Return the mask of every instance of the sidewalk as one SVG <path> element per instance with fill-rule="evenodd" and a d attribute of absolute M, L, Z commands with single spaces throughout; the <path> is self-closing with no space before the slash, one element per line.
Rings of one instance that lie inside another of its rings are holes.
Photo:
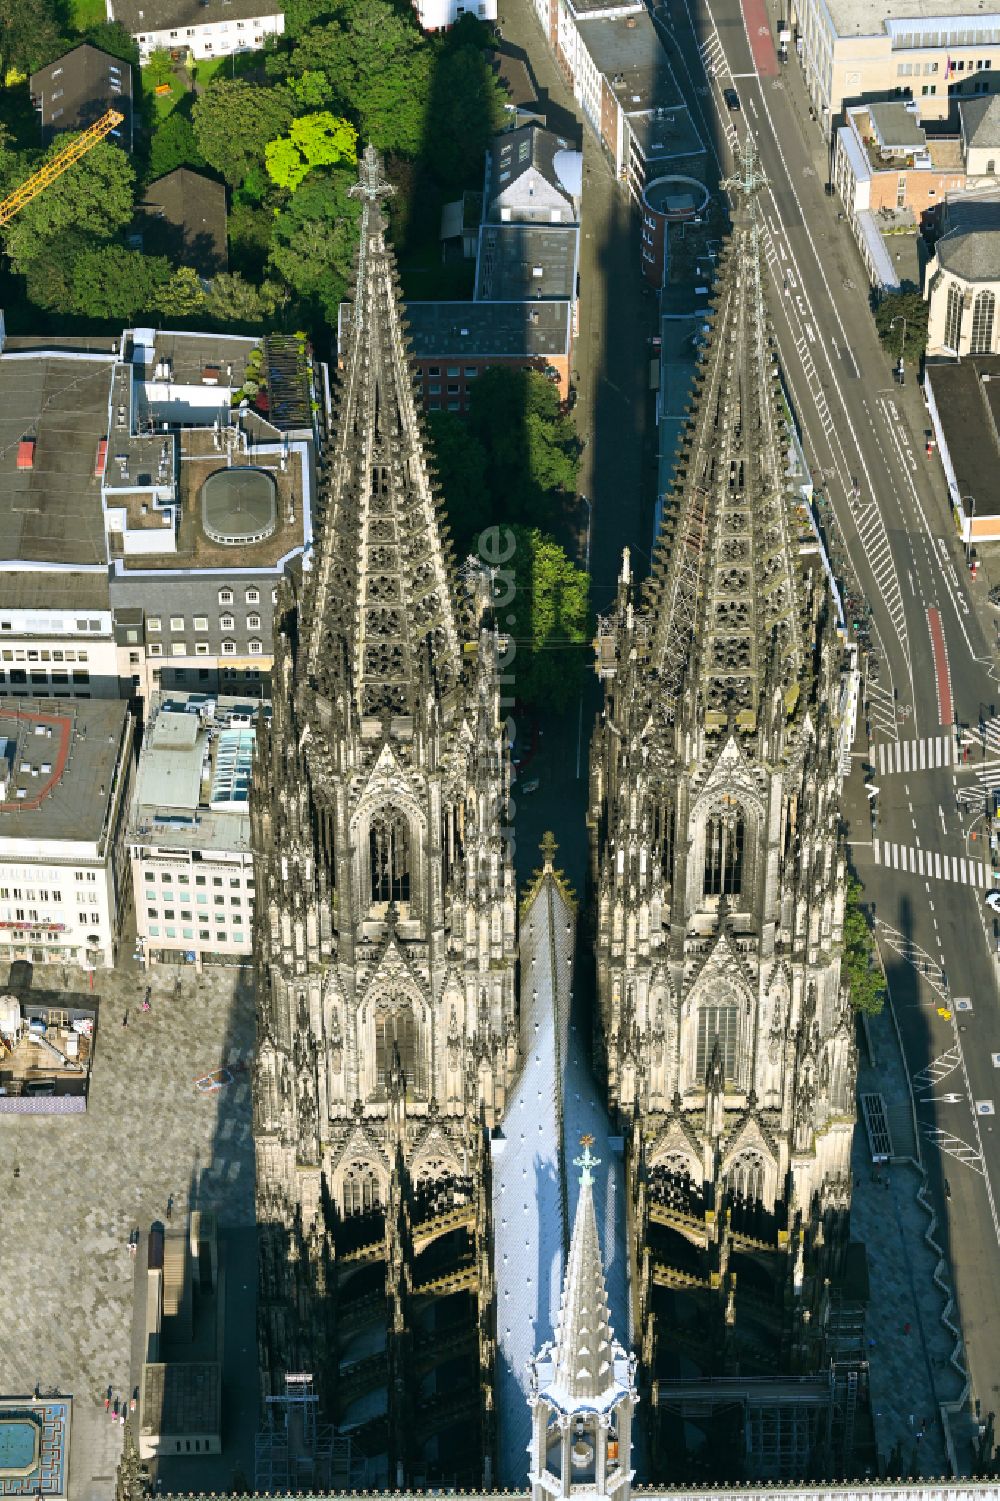
<path fill-rule="evenodd" d="M 880 1094 L 885 1102 L 893 1153 L 892 1164 L 873 1170 L 860 1108 L 853 1153 L 852 1233 L 866 1244 L 870 1281 L 870 1300 L 866 1315 L 872 1408 L 882 1473 L 894 1451 L 898 1451 L 902 1472 L 934 1477 L 949 1474 L 952 1469 L 939 1405 L 961 1398 L 966 1382 L 953 1324 L 958 1312 L 949 1308 L 951 1278 L 931 1240 L 935 1221 L 929 1199 L 923 1196 L 924 1175 L 918 1164 L 908 1084 L 891 1016 L 887 1011 L 871 1021 L 874 1064 L 861 1052 L 857 1094 Z M 971 1427 L 967 1421 L 951 1419 L 951 1430 L 960 1472 L 967 1472 Z M 917 1437 L 926 1418 L 927 1426 L 922 1438 Z"/>

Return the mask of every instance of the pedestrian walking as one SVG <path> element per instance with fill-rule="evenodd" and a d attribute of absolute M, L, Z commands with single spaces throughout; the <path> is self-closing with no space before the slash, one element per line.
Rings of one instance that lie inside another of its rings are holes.
<path fill-rule="evenodd" d="M 168 1198 L 166 1208 L 166 1217 L 169 1221 L 172 1217 L 172 1214 L 174 1201 L 174 1197 L 171 1193 Z"/>
<path fill-rule="evenodd" d="M 106 1394 L 104 1400 L 104 1405 L 106 1413 L 110 1409 L 110 1405 L 111 1399 L 110 1394 Z"/>
<path fill-rule="evenodd" d="M 909 1321 L 903 1323 L 903 1331 L 904 1335 L 909 1336 L 911 1332 L 911 1325 Z"/>
<path fill-rule="evenodd" d="M 122 1023 L 122 1029 L 127 1028 L 129 1014 L 128 1009 L 126 1009 L 123 1016 Z"/>

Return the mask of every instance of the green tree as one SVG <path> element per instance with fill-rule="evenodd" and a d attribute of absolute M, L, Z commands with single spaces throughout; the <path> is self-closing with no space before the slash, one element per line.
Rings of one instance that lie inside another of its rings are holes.
<path fill-rule="evenodd" d="M 39 251 L 24 269 L 25 299 L 37 308 L 53 312 L 70 313 L 74 311 L 73 271 L 76 260 L 83 251 L 91 249 L 97 244 L 91 237 L 71 230 L 43 243 Z"/>
<path fill-rule="evenodd" d="M 863 887 L 855 878 L 849 877 L 847 887 L 844 923 L 844 965 L 849 986 L 851 1003 L 856 1012 L 874 1015 L 881 1012 L 885 1003 L 886 988 L 882 969 L 877 956 L 870 926 L 862 905 Z"/>
<path fill-rule="evenodd" d="M 115 244 L 103 244 L 84 251 L 76 257 L 72 271 L 72 310 L 82 315 L 103 319 L 130 319 L 137 314 L 150 315 L 158 304 L 159 293 L 170 277 L 170 263 L 166 258 L 147 256 Z"/>
<path fill-rule="evenodd" d="M 484 154 L 492 137 L 504 123 L 506 94 L 482 50 L 476 45 L 448 48 L 439 59 L 434 72 L 431 114 L 433 126 L 426 140 L 426 159 L 446 190 L 481 184 Z"/>
<path fill-rule="evenodd" d="M 333 166 L 342 161 L 356 161 L 357 129 L 348 121 L 325 111 L 302 116 L 292 120 L 287 134 L 267 144 L 265 151 L 265 162 L 268 175 L 278 186 L 293 192 L 310 172 L 319 167 Z"/>
<path fill-rule="evenodd" d="M 246 202 L 235 195 L 228 217 L 229 262 L 231 268 L 251 280 L 258 281 L 262 279 L 270 248 L 274 217 L 272 210 Z"/>
<path fill-rule="evenodd" d="M 309 30 L 291 51 L 287 70 L 300 76 L 310 71 L 323 71 L 329 82 L 333 99 L 352 113 L 362 138 L 382 150 L 413 156 L 419 154 L 425 134 L 435 51 L 410 14 L 403 14 L 387 0 L 368 0 L 343 12 L 343 19 Z"/>
<path fill-rule="evenodd" d="M 123 25 L 118 22 L 108 22 L 104 21 L 87 27 L 79 39 L 87 42 L 113 56 L 128 62 L 137 70 L 140 65 L 140 57 L 138 45 Z"/>
<path fill-rule="evenodd" d="M 352 272 L 357 248 L 358 222 L 361 210 L 359 199 L 349 196 L 348 191 L 356 179 L 352 172 L 335 169 L 330 173 L 317 174 L 300 188 L 274 222 L 270 260 L 274 269 L 300 297 L 315 302 L 332 325 L 336 323 L 338 305 L 344 296 Z"/>
<path fill-rule="evenodd" d="M 285 36 L 296 38 L 314 26 L 318 21 L 329 19 L 338 9 L 337 0 L 286 0 L 283 7 L 285 22 Z"/>
<path fill-rule="evenodd" d="M 56 0 L 0 0 L 0 74 L 4 83 L 9 85 L 25 78 L 32 72 L 57 57 L 67 46 L 60 20 L 60 12 Z"/>
<path fill-rule="evenodd" d="M 875 324 L 882 346 L 896 359 L 903 353 L 905 358 L 918 364 L 926 349 L 929 306 L 918 289 L 907 287 L 883 295 L 875 306 Z M 903 341 L 905 328 L 905 348 Z"/>
<path fill-rule="evenodd" d="M 469 405 L 469 425 L 488 455 L 490 488 L 497 520 L 549 523 L 558 511 L 561 495 L 574 493 L 579 462 L 579 446 L 571 420 L 561 415 L 558 389 L 538 371 L 494 367 L 484 372 L 474 384 Z"/>
<path fill-rule="evenodd" d="M 307 70 L 301 76 L 289 78 L 288 85 L 290 91 L 297 103 L 308 108 L 320 108 L 330 101 L 332 91 L 326 74 L 320 70 Z"/>
<path fill-rule="evenodd" d="M 201 316 L 204 311 L 206 300 L 205 290 L 200 277 L 194 267 L 184 266 L 175 269 L 160 291 L 158 301 L 159 309 L 166 317 L 176 319 L 189 319 Z"/>
<path fill-rule="evenodd" d="M 118 147 L 102 141 L 21 210 L 3 231 L 6 250 L 15 269 L 22 272 L 47 241 L 71 228 L 88 232 L 100 239 L 110 239 L 133 215 L 135 174 L 128 156 Z M 74 138 L 63 134 L 49 148 L 46 157 L 51 158 Z"/>
<path fill-rule="evenodd" d="M 501 614 L 514 616 L 511 632 L 517 649 L 511 668 L 516 696 L 526 702 L 562 710 L 577 697 L 588 656 L 589 626 L 589 577 L 576 567 L 556 540 L 535 528 L 516 526 L 511 529 L 515 545 L 513 555 L 514 597 L 507 609 L 506 598 L 500 602 Z"/>
<path fill-rule="evenodd" d="M 207 316 L 216 322 L 241 324 L 262 322 L 272 316 L 282 297 L 281 289 L 274 282 L 266 281 L 254 286 L 237 273 L 219 273 L 212 279 L 205 297 L 204 309 Z"/>
<path fill-rule="evenodd" d="M 206 161 L 231 184 L 241 183 L 252 168 L 262 164 L 267 143 L 282 135 L 292 118 L 293 110 L 289 96 L 283 88 L 271 88 L 238 79 L 215 78 L 193 105 L 192 117 L 197 143 Z"/>
<path fill-rule="evenodd" d="M 156 49 L 151 52 L 147 61 L 142 67 L 141 80 L 144 92 L 151 95 L 155 93 L 156 88 L 166 84 L 171 86 L 174 82 L 174 65 L 167 49 Z"/>
<path fill-rule="evenodd" d="M 187 167 L 197 170 L 208 165 L 198 145 L 191 120 L 179 109 L 175 109 L 161 121 L 155 130 L 150 141 L 149 162 L 149 174 L 151 179 L 156 179 L 180 167 Z"/>
<path fill-rule="evenodd" d="M 493 519 L 488 484 L 488 464 L 486 452 L 463 419 L 450 412 L 434 411 L 428 415 L 427 423 L 433 459 L 437 469 L 457 553 L 460 559 L 475 550 L 477 538 Z"/>

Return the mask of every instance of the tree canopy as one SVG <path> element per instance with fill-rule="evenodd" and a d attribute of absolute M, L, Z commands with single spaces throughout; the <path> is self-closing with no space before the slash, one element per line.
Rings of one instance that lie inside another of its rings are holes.
<path fill-rule="evenodd" d="M 241 183 L 251 169 L 263 161 L 266 146 L 284 133 L 293 117 L 292 101 L 285 90 L 252 83 L 242 79 L 228 79 L 216 77 L 197 99 L 191 112 L 197 144 L 206 161 L 232 185 Z"/>
<path fill-rule="evenodd" d="M 457 191 L 481 181 L 484 155 L 491 137 L 503 126 L 505 91 L 480 47 L 468 44 L 445 49 L 438 59 L 434 71 L 431 110 L 433 128 L 428 135 L 425 149 L 427 161 L 446 189 Z"/>
<path fill-rule="evenodd" d="M 48 240 L 70 229 L 89 233 L 98 239 L 109 239 L 132 217 L 135 174 L 128 156 L 117 146 L 102 141 L 22 209 L 3 231 L 6 250 L 16 270 L 23 271 Z M 67 134 L 58 137 L 50 146 L 43 159 L 52 158 L 74 138 Z"/>
<path fill-rule="evenodd" d="M 918 289 L 904 288 L 898 291 L 886 293 L 878 300 L 875 310 L 875 322 L 880 341 L 885 349 L 898 360 L 901 353 L 915 364 L 919 362 L 926 349 L 929 306 Z"/>
<path fill-rule="evenodd" d="M 496 367 L 483 372 L 474 385 L 469 404 L 469 429 L 487 453 L 490 490 L 499 515 L 508 520 L 550 524 L 562 495 L 574 492 L 579 464 L 579 444 L 571 418 L 561 414 L 558 388 L 539 372 Z"/>
<path fill-rule="evenodd" d="M 4 83 L 9 85 L 25 77 L 58 55 L 63 48 L 65 39 L 56 0 L 0 0 L 0 69 Z"/>
<path fill-rule="evenodd" d="M 508 613 L 514 616 L 511 632 L 517 649 L 510 669 L 516 697 L 527 703 L 561 711 L 578 697 L 585 661 L 589 666 L 589 577 L 573 563 L 557 541 L 536 528 L 512 527 L 515 548 L 511 559 L 516 590 Z"/>
<path fill-rule="evenodd" d="M 92 317 L 127 320 L 138 314 L 150 314 L 157 308 L 159 295 L 171 275 L 170 262 L 164 257 L 147 256 L 138 251 L 111 244 L 104 244 L 84 251 L 75 258 L 72 270 L 72 310 Z"/>
<path fill-rule="evenodd" d="M 199 147 L 192 122 L 180 109 L 175 109 L 161 122 L 151 137 L 149 148 L 149 177 L 154 180 L 181 166 L 198 170 L 208 165 Z"/>
<path fill-rule="evenodd" d="M 312 175 L 299 189 L 275 219 L 272 238 L 270 260 L 272 267 L 300 296 L 315 301 L 331 324 L 335 327 L 338 307 L 352 273 L 357 245 L 357 225 L 361 211 L 360 201 L 348 194 L 356 179 L 352 171 L 336 168 L 331 171 Z"/>
<path fill-rule="evenodd" d="M 350 122 L 324 111 L 298 117 L 292 120 L 287 134 L 267 144 L 265 148 L 265 162 L 268 175 L 277 185 L 293 192 L 313 169 L 356 159 L 357 131 Z"/>
<path fill-rule="evenodd" d="M 332 97 L 354 118 L 362 138 L 373 143 L 378 149 L 416 156 L 423 142 L 431 87 L 433 52 L 412 15 L 403 14 L 387 0 L 367 0 L 344 11 L 341 18 L 309 30 L 296 44 L 287 58 L 272 60 L 272 68 L 280 68 L 290 80 L 319 72 L 325 77 Z"/>
<path fill-rule="evenodd" d="M 854 877 L 848 879 L 844 923 L 844 962 L 852 1006 L 856 1012 L 874 1015 L 881 1012 L 885 1003 L 886 990 L 883 972 L 878 960 L 870 926 L 862 906 L 863 888 Z"/>

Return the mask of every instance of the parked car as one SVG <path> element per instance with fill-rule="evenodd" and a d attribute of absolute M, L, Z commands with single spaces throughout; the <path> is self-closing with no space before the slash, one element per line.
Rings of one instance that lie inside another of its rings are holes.
<path fill-rule="evenodd" d="M 994 912 L 1000 913 L 1000 890 L 992 890 L 986 894 L 985 899 L 987 906 L 991 908 Z"/>
<path fill-rule="evenodd" d="M 732 112 L 739 112 L 741 109 L 741 104 L 739 96 L 735 88 L 730 87 L 723 90 L 723 96 L 728 109 Z"/>

